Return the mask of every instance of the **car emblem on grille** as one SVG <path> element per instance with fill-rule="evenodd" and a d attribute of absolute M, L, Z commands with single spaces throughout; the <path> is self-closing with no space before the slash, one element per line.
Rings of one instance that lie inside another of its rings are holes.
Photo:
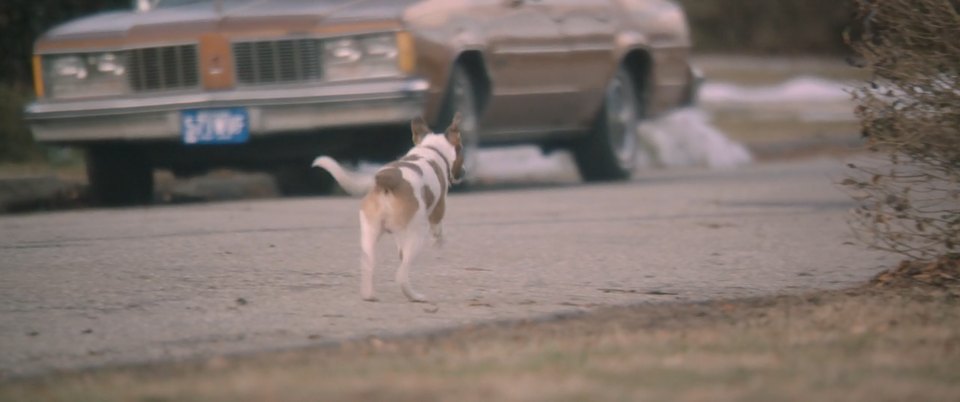
<path fill-rule="evenodd" d="M 221 75 L 224 71 L 220 64 L 220 56 L 213 56 L 209 67 L 208 72 L 211 75 Z"/>

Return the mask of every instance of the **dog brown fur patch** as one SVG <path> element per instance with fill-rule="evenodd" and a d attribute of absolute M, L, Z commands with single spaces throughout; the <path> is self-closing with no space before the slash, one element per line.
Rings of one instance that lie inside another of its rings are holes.
<path fill-rule="evenodd" d="M 432 191 L 428 186 L 424 185 L 421 190 L 423 200 L 427 209 L 433 206 L 435 201 L 436 201 L 436 197 Z"/>
<path fill-rule="evenodd" d="M 436 205 L 429 215 L 429 222 L 434 225 L 438 224 L 444 216 L 445 210 L 445 194 L 441 193 L 440 197 Z"/>
<path fill-rule="evenodd" d="M 389 168 L 385 168 L 378 171 L 375 176 L 375 182 L 376 186 L 385 191 L 392 192 L 406 182 L 402 177 L 402 173 L 397 167 L 393 167 Z"/>
<path fill-rule="evenodd" d="M 398 230 L 408 225 L 419 208 L 419 203 L 415 196 L 413 188 L 409 182 L 403 179 L 401 171 L 397 168 L 386 168 L 380 170 L 375 177 L 376 189 L 393 196 L 391 200 L 395 214 L 392 216 L 382 218 L 387 219 L 385 227 L 389 230 Z M 367 207 L 367 199 L 365 199 L 363 207 L 366 211 Z M 382 206 L 377 206 L 377 210 L 381 210 Z M 371 195 L 377 192 L 375 190 Z"/>
<path fill-rule="evenodd" d="M 404 161 L 395 161 L 387 165 L 388 167 L 397 168 L 406 168 L 411 170 L 417 174 L 418 176 L 423 177 L 423 172 L 422 168 L 418 165 L 410 162 Z"/>
<path fill-rule="evenodd" d="M 431 132 L 429 128 L 426 123 L 422 117 L 419 116 L 411 121 L 412 138 L 414 145 L 419 145 L 423 138 Z"/>
<path fill-rule="evenodd" d="M 447 177 L 444 171 L 437 162 L 433 160 L 429 160 L 428 163 L 433 169 L 439 181 L 441 191 L 445 190 L 447 187 L 446 181 Z"/>
<path fill-rule="evenodd" d="M 463 168 L 464 159 L 461 133 L 460 128 L 461 116 L 459 112 L 455 114 L 455 115 L 451 124 L 447 129 L 445 138 L 456 149 L 455 157 L 451 167 L 450 176 L 456 178 L 460 178 L 464 175 Z"/>
<path fill-rule="evenodd" d="M 429 222 L 432 224 L 438 224 L 443 218 L 445 211 L 445 198 L 447 186 L 447 177 L 445 173 L 438 163 L 433 160 L 429 160 L 428 163 L 433 169 L 437 177 L 440 184 L 440 191 L 439 198 L 436 205 L 429 215 Z"/>
<path fill-rule="evenodd" d="M 464 160 L 464 156 L 461 147 L 457 147 L 456 157 L 453 163 L 451 174 L 451 176 L 457 179 L 461 179 L 464 175 L 463 168 Z"/>

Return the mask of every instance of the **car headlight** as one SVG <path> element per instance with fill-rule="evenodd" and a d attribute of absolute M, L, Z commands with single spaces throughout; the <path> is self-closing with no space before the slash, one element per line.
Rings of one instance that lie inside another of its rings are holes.
<path fill-rule="evenodd" d="M 399 35 L 391 33 L 361 36 L 336 38 L 325 40 L 323 44 L 323 61 L 325 77 L 328 80 L 341 80 L 396 76 L 402 73 L 399 62 L 401 50 L 398 44 Z"/>
<path fill-rule="evenodd" d="M 62 99 L 105 96 L 127 94 L 130 90 L 126 68 L 127 62 L 125 53 L 97 53 L 43 56 L 42 61 L 45 94 L 51 98 Z"/>

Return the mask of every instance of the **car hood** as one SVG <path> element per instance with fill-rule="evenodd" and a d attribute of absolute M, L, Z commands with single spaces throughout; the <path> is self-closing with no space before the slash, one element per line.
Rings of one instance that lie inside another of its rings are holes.
<path fill-rule="evenodd" d="M 148 12 L 122 11 L 106 12 L 75 20 L 52 29 L 43 36 L 43 40 L 71 39 L 134 36 L 140 31 L 161 32 L 175 32 L 184 30 L 217 31 L 242 31 L 244 26 L 269 27 L 294 31 L 300 29 L 344 22 L 380 21 L 393 20 L 400 22 L 407 7 L 422 0 L 226 0 L 219 14 L 214 8 L 212 1 L 203 1 L 177 6 L 156 9 Z"/>

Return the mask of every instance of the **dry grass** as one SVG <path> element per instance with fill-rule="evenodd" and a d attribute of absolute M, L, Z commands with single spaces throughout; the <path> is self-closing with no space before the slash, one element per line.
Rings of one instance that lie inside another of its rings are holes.
<path fill-rule="evenodd" d="M 430 337 L 392 340 L 369 339 L 331 348 L 238 358 L 216 358 L 205 362 L 103 370 L 8 382 L 0 386 L 0 400 L 149 401 L 389 400 L 393 401 L 490 400 L 576 401 L 583 400 L 706 400 L 781 401 L 836 400 L 867 401 L 906 400 L 943 401 L 960 399 L 960 311 L 955 293 L 901 288 L 894 290 L 861 290 L 813 295 L 676 305 L 655 305 L 608 309 L 589 315 L 550 321 L 472 327 Z"/>
<path fill-rule="evenodd" d="M 710 54 L 708 55 L 694 55 L 694 62 L 702 70 L 709 81 L 719 81 L 751 86 L 775 85 L 799 76 L 815 76 L 845 82 L 855 81 L 860 82 L 870 78 L 869 72 L 865 69 L 852 66 L 840 56 L 830 57 L 802 56 L 755 56 Z"/>
<path fill-rule="evenodd" d="M 827 141 L 832 139 L 845 140 L 858 137 L 857 133 L 858 123 L 851 121 L 803 121 L 788 116 L 760 119 L 752 119 L 739 113 L 717 113 L 713 121 L 716 126 L 734 140 L 750 144 L 756 144 L 780 142 L 787 142 L 797 140 L 820 140 Z"/>

